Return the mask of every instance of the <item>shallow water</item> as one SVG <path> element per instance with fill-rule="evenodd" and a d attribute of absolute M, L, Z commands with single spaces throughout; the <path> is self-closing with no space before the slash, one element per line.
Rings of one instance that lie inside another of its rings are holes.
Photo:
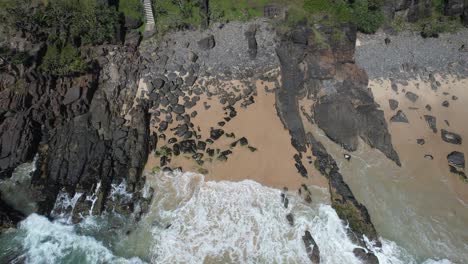
<path fill-rule="evenodd" d="M 429 258 L 439 259 L 446 258 L 455 263 L 467 263 L 468 257 L 468 210 L 461 200 L 457 199 L 457 195 L 443 181 L 439 172 L 441 168 L 435 169 L 429 165 L 429 161 L 422 158 L 420 162 L 416 162 L 398 167 L 377 150 L 371 148 L 361 141 L 358 150 L 352 154 L 351 163 L 344 159 L 343 155 L 344 151 L 325 136 L 323 132 L 317 129 L 314 134 L 322 141 L 329 152 L 335 159 L 346 181 L 350 186 L 357 199 L 367 207 L 378 232 L 382 237 L 394 241 L 400 246 L 404 248 L 420 263 Z M 460 184 L 464 184 L 461 180 Z"/>
<path fill-rule="evenodd" d="M 305 203 L 294 194 L 288 193 L 289 207 L 285 209 L 281 203 L 281 191 L 261 185 L 253 181 L 247 180 L 240 182 L 205 182 L 203 175 L 191 173 L 166 174 L 148 175 L 148 184 L 155 189 L 155 198 L 150 210 L 136 226 L 131 225 L 131 219 L 112 215 L 97 217 L 89 217 L 79 224 L 71 225 L 59 220 L 51 222 L 44 217 L 33 214 L 21 223 L 18 230 L 3 234 L 0 238 L 0 260 L 4 262 L 8 259 L 23 260 L 27 263 L 235 263 L 309 263 L 302 239 L 305 230 L 309 230 L 316 241 L 321 253 L 321 263 L 361 263 L 351 252 L 356 247 L 346 235 L 346 229 L 334 210 L 326 203 L 328 199 L 326 190 L 313 189 L 314 203 L 310 205 Z M 383 247 L 375 252 L 381 263 L 416 263 L 411 256 L 393 242 L 383 240 Z M 286 216 L 289 212 L 294 215 L 294 226 L 289 226 Z M 429 260 L 425 263 L 448 263 Z"/>

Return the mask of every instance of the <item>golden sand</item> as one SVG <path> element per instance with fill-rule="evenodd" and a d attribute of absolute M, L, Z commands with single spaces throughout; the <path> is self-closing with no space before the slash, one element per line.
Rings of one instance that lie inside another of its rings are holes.
<path fill-rule="evenodd" d="M 274 93 L 266 92 L 264 87 L 273 88 L 275 84 L 256 81 L 257 93 L 254 97 L 255 103 L 244 108 L 240 107 L 240 101 L 235 106 L 238 115 L 221 128 L 227 133 L 235 133 L 236 139 L 223 136 L 212 144 L 206 147 L 218 148 L 222 151 L 230 148 L 230 144 L 242 137 L 247 138 L 249 145 L 257 149 L 253 152 L 246 146 L 237 145 L 231 149 L 233 153 L 228 156 L 228 161 L 205 161 L 203 166 L 198 165 L 190 156 L 184 155 L 173 157 L 170 166 L 175 167 L 181 167 L 185 171 L 203 172 L 206 176 L 206 180 L 220 181 L 224 180 L 231 181 L 253 180 L 267 186 L 278 188 L 287 188 L 291 190 L 298 190 L 302 184 L 328 187 L 328 182 L 314 167 L 304 155 L 303 164 L 308 171 L 309 178 L 305 178 L 300 175 L 295 167 L 295 162 L 293 157 L 297 152 L 291 144 L 291 138 L 288 131 L 283 125 L 276 113 Z M 208 138 L 211 127 L 218 127 L 217 123 L 223 120 L 227 113 L 216 97 L 201 96 L 201 99 L 193 109 L 198 112 L 197 116 L 191 120 L 195 128 L 199 127 L 203 139 Z M 146 168 L 146 170 L 150 170 L 159 164 L 159 159 L 150 154 Z M 206 102 L 211 106 L 207 111 L 202 102 Z M 242 85 L 239 81 L 232 85 Z"/>

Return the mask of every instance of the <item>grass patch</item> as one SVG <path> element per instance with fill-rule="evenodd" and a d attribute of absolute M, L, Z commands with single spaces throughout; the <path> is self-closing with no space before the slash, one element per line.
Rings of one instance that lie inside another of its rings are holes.
<path fill-rule="evenodd" d="M 164 33 L 170 30 L 187 28 L 192 27 L 198 28 L 201 22 L 199 1 L 190 0 L 153 0 L 153 7 L 155 11 L 156 25 L 157 29 L 159 33 Z"/>

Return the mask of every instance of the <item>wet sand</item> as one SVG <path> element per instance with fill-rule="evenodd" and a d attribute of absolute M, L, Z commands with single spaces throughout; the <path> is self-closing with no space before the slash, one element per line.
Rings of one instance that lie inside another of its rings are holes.
<path fill-rule="evenodd" d="M 274 88 L 274 84 L 256 80 L 257 94 L 254 98 L 255 103 L 244 108 L 240 107 L 240 101 L 235 105 L 237 116 L 225 124 L 222 128 L 227 134 L 234 133 L 236 138 L 230 138 L 225 135 L 207 147 L 224 150 L 229 149 L 233 152 L 226 161 L 219 161 L 214 158 L 210 161 L 206 161 L 201 167 L 188 155 L 181 155 L 177 157 L 172 157 L 170 167 L 181 167 L 185 171 L 192 171 L 204 173 L 207 181 L 241 181 L 247 179 L 253 180 L 267 186 L 281 189 L 285 187 L 292 191 L 299 189 L 302 184 L 319 186 L 327 188 L 328 182 L 313 166 L 312 161 L 303 156 L 303 164 L 308 171 L 309 178 L 305 178 L 300 175 L 295 167 L 295 162 L 293 157 L 297 152 L 291 144 L 291 138 L 288 131 L 284 127 L 276 113 L 275 104 L 275 94 L 270 90 Z M 209 98 L 204 94 L 192 110 L 197 111 L 198 115 L 192 119 L 195 128 L 199 127 L 202 138 L 208 138 L 211 127 L 217 127 L 217 123 L 223 120 L 227 113 L 216 96 Z M 242 137 L 247 138 L 249 145 L 257 150 L 253 151 L 246 146 L 242 146 L 238 143 L 235 147 L 230 147 L 231 143 Z M 159 159 L 150 154 L 146 169 L 150 170 L 159 164 Z M 242 82 L 233 82 L 232 85 L 242 85 Z M 205 109 L 204 102 L 212 107 Z M 265 91 L 265 85 L 270 91 Z M 157 143 L 161 146 L 165 143 Z"/>
<path fill-rule="evenodd" d="M 468 184 L 457 175 L 449 172 L 446 156 L 452 151 L 457 150 L 468 154 L 466 141 L 461 145 L 455 145 L 444 142 L 441 138 L 441 128 L 460 134 L 464 140 L 468 140 L 468 129 L 466 125 L 468 94 L 465 90 L 468 84 L 468 79 L 458 80 L 449 76 L 445 81 L 438 76 L 441 86 L 437 91 L 431 90 L 430 84 L 420 80 L 408 81 L 408 86 L 398 85 L 398 93 L 393 92 L 390 80 L 371 80 L 369 86 L 372 90 L 376 101 L 384 111 L 393 144 L 400 157 L 402 167 L 397 166 L 379 151 L 370 147 L 361 140 L 357 151 L 352 153 L 351 161 L 346 161 L 343 157 L 344 150 L 326 137 L 324 132 L 315 126 L 309 127 L 335 159 L 346 181 L 350 186 L 357 199 L 365 205 L 369 211 L 373 222 L 379 234 L 386 239 L 390 239 L 405 248 L 421 262 L 430 257 L 446 258 L 457 263 L 461 263 L 468 258 L 466 247 L 468 239 Z M 396 123 L 388 121 L 399 109 L 403 110 L 410 123 Z M 424 119 L 425 113 L 437 117 L 437 134 L 433 133 Z M 415 104 L 406 98 L 403 90 L 415 92 L 419 97 Z M 393 111 L 389 107 L 388 98 L 399 100 L 399 107 Z M 416 143 L 417 138 L 423 138 L 426 143 L 421 146 Z M 444 100 L 448 100 L 450 105 L 447 109 L 441 105 Z M 433 155 L 433 161 L 423 157 L 427 154 Z M 429 112 L 424 106 L 429 103 L 433 109 Z M 459 100 L 451 100 L 452 95 L 456 95 Z M 444 120 L 448 120 L 450 125 L 445 124 Z M 416 83 L 420 83 L 418 89 Z"/>

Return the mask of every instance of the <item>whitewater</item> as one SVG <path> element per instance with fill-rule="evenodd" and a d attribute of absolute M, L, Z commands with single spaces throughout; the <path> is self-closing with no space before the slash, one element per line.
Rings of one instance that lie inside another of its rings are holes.
<path fill-rule="evenodd" d="M 4 234 L 0 238 L 0 260 L 7 263 L 186 263 L 310 263 L 302 238 L 306 230 L 310 231 L 320 250 L 321 263 L 362 263 L 353 255 L 353 249 L 358 248 L 347 236 L 347 227 L 328 203 L 327 191 L 319 188 L 313 189 L 314 199 L 313 204 L 306 204 L 296 193 L 286 192 L 290 204 L 286 209 L 281 202 L 281 195 L 284 191 L 267 187 L 250 180 L 235 182 L 223 181 L 219 182 L 205 181 L 203 175 L 187 172 L 161 173 L 147 176 L 147 191 L 154 190 L 153 201 L 149 210 L 137 223 L 133 219 L 115 214 L 106 214 L 102 216 L 90 216 L 74 226 L 69 220 L 69 216 L 62 213 L 53 221 L 36 214 L 32 214 L 21 222 L 18 229 Z M 406 251 L 395 244 L 382 238 L 383 248 L 373 248 L 370 241 L 369 245 L 382 264 L 417 263 Z M 73 206 L 74 197 L 61 196 L 57 201 L 56 207 Z M 125 186 L 121 184 L 114 187 L 116 195 L 132 195 L 123 191 Z M 437 260 L 428 259 L 423 264 L 438 263 L 453 263 L 447 260 Z M 291 213 L 294 217 L 294 226 L 289 225 L 286 215 Z"/>

